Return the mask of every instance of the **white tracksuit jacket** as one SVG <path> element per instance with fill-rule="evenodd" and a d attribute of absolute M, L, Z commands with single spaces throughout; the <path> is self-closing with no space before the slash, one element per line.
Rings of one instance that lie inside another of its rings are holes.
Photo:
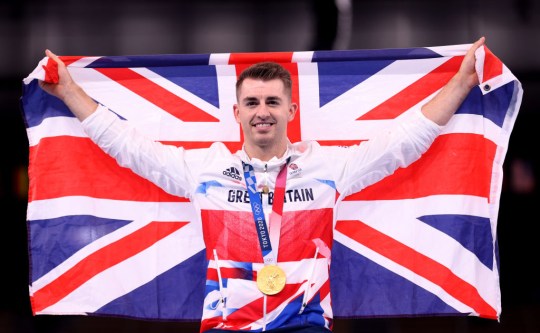
<path fill-rule="evenodd" d="M 171 194 L 189 198 L 196 209 L 202 227 L 208 264 L 206 289 L 202 313 L 201 332 L 215 327 L 219 329 L 260 331 L 281 327 L 316 325 L 332 329 L 332 315 L 329 280 L 330 254 L 337 205 L 345 196 L 358 191 L 392 173 L 398 168 L 408 166 L 422 155 L 441 131 L 441 127 L 426 118 L 418 111 L 386 131 L 381 131 L 376 138 L 351 147 L 321 146 L 316 142 L 290 143 L 284 156 L 265 162 L 249 158 L 243 150 L 233 154 L 220 142 L 203 149 L 186 149 L 157 143 L 143 136 L 103 106 L 99 106 L 97 111 L 81 123 L 92 140 L 124 166 L 152 182 Z M 267 184 L 271 191 L 261 196 L 267 222 L 269 217 L 277 173 L 288 158 L 286 189 L 279 244 L 277 262 L 286 273 L 287 281 L 284 291 L 272 296 L 265 296 L 256 288 L 256 274 L 263 266 L 262 256 L 256 232 L 249 198 L 242 170 L 242 160 L 254 167 L 258 189 Z"/>

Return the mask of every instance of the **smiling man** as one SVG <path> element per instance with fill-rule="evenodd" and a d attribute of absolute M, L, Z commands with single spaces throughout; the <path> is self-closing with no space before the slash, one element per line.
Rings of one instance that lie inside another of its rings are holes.
<path fill-rule="evenodd" d="M 275 156 L 282 156 L 287 146 L 287 123 L 293 120 L 298 108 L 297 104 L 291 101 L 292 82 L 289 74 L 278 65 L 274 63 L 261 63 L 257 66 L 249 68 L 242 73 L 237 81 L 237 97 L 238 103 L 234 107 L 234 114 L 237 121 L 242 127 L 245 140 L 244 149 L 250 157 L 256 157 L 262 160 L 268 160 Z"/>
<path fill-rule="evenodd" d="M 255 64 L 241 73 L 236 84 L 237 102 L 233 109 L 235 119 L 242 127 L 244 138 L 243 149 L 232 154 L 222 142 L 203 149 L 187 149 L 162 144 L 146 138 L 104 106 L 96 103 L 73 81 L 62 61 L 48 49 L 45 54 L 58 63 L 59 83 L 39 82 L 44 90 L 61 99 L 82 122 L 83 127 L 90 138 L 121 165 L 127 167 L 172 194 L 189 198 L 197 210 L 198 221 L 202 226 L 208 262 L 206 287 L 200 332 L 238 331 L 327 332 L 332 329 L 333 321 L 331 302 L 329 274 L 336 206 L 346 196 L 359 191 L 417 160 L 429 147 L 478 81 L 475 69 L 475 51 L 485 42 L 482 37 L 468 50 L 459 70 L 440 92 L 419 110 L 367 142 L 349 147 L 324 147 L 315 142 L 290 142 L 287 136 L 287 124 L 293 120 L 298 107 L 291 99 L 291 75 L 279 64 L 268 62 Z"/>

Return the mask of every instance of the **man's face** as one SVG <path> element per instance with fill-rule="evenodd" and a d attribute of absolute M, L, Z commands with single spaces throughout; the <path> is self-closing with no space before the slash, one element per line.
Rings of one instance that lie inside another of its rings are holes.
<path fill-rule="evenodd" d="M 284 86 L 282 81 L 278 79 L 266 81 L 251 79 L 244 80 L 239 91 L 238 100 L 238 104 L 234 106 L 234 113 L 236 120 L 242 127 L 244 135 L 244 139 L 247 146 L 254 146 L 264 149 L 272 149 L 281 145 L 287 142 L 287 123 L 293 119 L 298 106 L 291 102 L 285 91 Z"/>

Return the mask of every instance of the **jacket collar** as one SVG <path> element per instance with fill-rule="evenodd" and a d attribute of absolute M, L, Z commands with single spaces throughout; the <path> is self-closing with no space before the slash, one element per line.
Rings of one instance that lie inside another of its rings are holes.
<path fill-rule="evenodd" d="M 243 145 L 241 150 L 237 151 L 235 155 L 239 157 L 243 162 L 251 164 L 255 168 L 263 168 L 266 166 L 268 170 L 275 167 L 279 167 L 285 163 L 286 163 L 287 159 L 293 160 L 300 156 L 305 149 L 303 148 L 306 144 L 302 142 L 292 144 L 288 139 L 287 144 L 287 148 L 284 154 L 279 158 L 275 156 L 267 162 L 259 160 L 261 159 L 254 158 L 250 159 L 245 150 L 245 148 Z"/>

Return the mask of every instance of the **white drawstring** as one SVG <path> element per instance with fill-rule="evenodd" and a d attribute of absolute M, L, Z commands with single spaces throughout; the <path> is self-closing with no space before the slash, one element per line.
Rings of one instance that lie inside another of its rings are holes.
<path fill-rule="evenodd" d="M 264 331 L 266 330 L 267 310 L 267 296 L 268 295 L 264 294 L 263 299 L 263 318 L 262 331 Z"/>
<path fill-rule="evenodd" d="M 218 277 L 219 288 L 219 292 L 221 296 L 221 302 L 223 306 L 222 313 L 222 317 L 224 321 L 227 319 L 226 308 L 225 299 L 223 295 L 223 285 L 222 280 L 219 263 L 216 249 L 213 249 L 214 259 L 216 264 L 216 268 Z"/>
<path fill-rule="evenodd" d="M 313 277 L 315 268 L 317 262 L 317 258 L 319 251 L 319 247 L 317 247 L 316 250 L 314 257 L 313 263 L 311 268 L 311 272 L 308 278 L 307 282 L 306 291 L 305 291 L 302 303 L 301 308 L 298 314 L 302 314 L 307 305 L 308 298 L 310 289 L 311 289 L 311 281 Z"/>

